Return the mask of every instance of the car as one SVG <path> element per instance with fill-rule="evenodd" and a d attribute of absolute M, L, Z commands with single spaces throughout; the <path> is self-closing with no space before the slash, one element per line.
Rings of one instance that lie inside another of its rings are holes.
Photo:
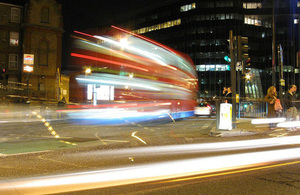
<path fill-rule="evenodd" d="M 198 116 L 212 116 L 213 114 L 213 110 L 212 106 L 208 103 L 199 103 L 197 107 L 195 107 L 194 112 L 195 115 Z"/>

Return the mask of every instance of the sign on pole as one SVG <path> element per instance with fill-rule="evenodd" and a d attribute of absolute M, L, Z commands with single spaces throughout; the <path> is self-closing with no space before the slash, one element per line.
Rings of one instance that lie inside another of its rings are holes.
<path fill-rule="evenodd" d="M 29 73 L 33 72 L 34 62 L 34 54 L 24 54 L 23 61 L 23 72 L 25 72 Z"/>

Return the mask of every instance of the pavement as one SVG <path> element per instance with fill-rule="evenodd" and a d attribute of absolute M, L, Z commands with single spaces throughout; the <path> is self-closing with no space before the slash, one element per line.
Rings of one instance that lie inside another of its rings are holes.
<path fill-rule="evenodd" d="M 235 127 L 231 130 L 223 130 L 217 129 L 216 117 L 207 118 L 207 117 L 200 118 L 195 116 L 171 122 L 154 124 L 154 122 L 141 124 L 135 124 L 116 126 L 91 126 L 77 125 L 66 123 L 63 121 L 57 121 L 56 114 L 52 120 L 48 122 L 59 136 L 57 139 L 37 118 L 30 117 L 30 122 L 26 121 L 23 117 L 6 118 L 5 120 L 0 121 L 0 156 L 16 154 L 22 154 L 35 152 L 48 151 L 59 149 L 64 149 L 90 147 L 102 147 L 118 148 L 140 146 L 149 145 L 153 146 L 210 142 L 235 140 L 240 138 L 245 139 L 256 137 L 257 138 L 276 137 L 280 137 L 292 135 L 300 135 L 300 128 L 294 131 L 289 131 L 288 128 L 277 128 L 271 131 L 268 124 L 262 124 L 256 125 L 251 123 L 253 118 L 241 118 L 236 120 Z"/>
<path fill-rule="evenodd" d="M 239 136 L 260 135 L 267 135 L 273 137 L 279 137 L 287 135 L 300 133 L 300 128 L 297 128 L 292 131 L 289 128 L 277 127 L 273 130 L 269 130 L 269 125 L 268 123 L 262 124 L 252 124 L 252 122 L 253 118 L 241 118 L 236 120 L 236 125 L 234 126 L 236 127 L 231 130 L 223 130 L 217 129 L 216 125 L 212 128 L 210 132 L 210 136 L 219 137 L 230 137 Z"/>

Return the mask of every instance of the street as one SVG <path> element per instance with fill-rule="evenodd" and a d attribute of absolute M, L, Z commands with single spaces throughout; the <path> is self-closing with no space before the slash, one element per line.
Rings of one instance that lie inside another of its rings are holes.
<path fill-rule="evenodd" d="M 59 193 L 90 194 L 222 194 L 246 194 L 275 193 L 279 190 L 283 194 L 299 194 L 298 181 L 298 162 L 300 158 L 298 150 L 299 143 L 298 132 L 289 132 L 284 129 L 280 129 L 270 132 L 266 126 L 251 126 L 251 119 L 240 119 L 237 126 L 245 132 L 237 134 L 238 130 L 227 131 L 225 135 L 232 133 L 232 136 L 219 136 L 210 132 L 216 127 L 216 117 L 192 117 L 176 121 L 157 121 L 149 123 L 137 124 L 128 122 L 128 125 L 110 126 L 74 124 L 56 117 L 43 121 L 34 115 L 1 121 L 1 134 L 0 191 L 12 194 L 18 193 L 29 194 Z M 47 186 L 34 186 L 35 182 L 42 182 Z M 110 177 L 111 181 L 104 179 Z M 67 177 L 71 179 L 69 184 Z M 248 127 L 248 132 L 244 131 Z M 217 190 L 213 187 L 217 185 Z"/>

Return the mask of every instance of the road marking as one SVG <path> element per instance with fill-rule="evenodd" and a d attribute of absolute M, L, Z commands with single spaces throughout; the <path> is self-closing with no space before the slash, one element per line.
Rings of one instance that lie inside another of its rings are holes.
<path fill-rule="evenodd" d="M 145 141 L 135 135 L 137 132 L 136 130 L 135 132 L 133 132 L 131 136 L 137 139 L 142 142 L 142 143 L 147 144 Z"/>

